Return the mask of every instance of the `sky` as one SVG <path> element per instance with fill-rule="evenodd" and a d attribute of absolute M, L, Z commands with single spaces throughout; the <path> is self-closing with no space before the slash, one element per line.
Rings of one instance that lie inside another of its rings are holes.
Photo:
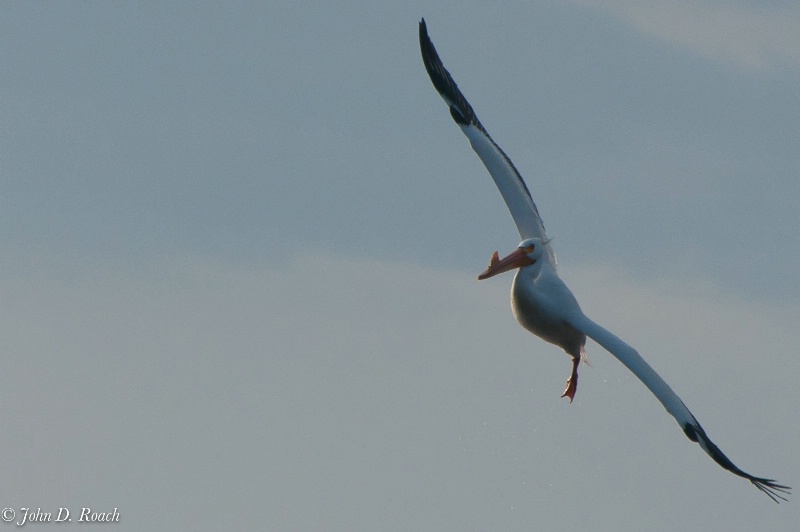
<path fill-rule="evenodd" d="M 7 527 L 18 527 L 25 511 L 70 509 L 74 531 L 81 511 L 119 512 L 120 522 L 93 526 L 118 530 L 706 530 L 788 530 L 800 523 L 798 500 L 776 505 L 743 480 L 721 469 L 690 441 L 644 386 L 610 355 L 591 341 L 574 404 L 560 398 L 571 359 L 516 325 L 508 305 L 511 274 L 476 282 L 493 251 L 508 253 L 519 237 L 494 185 L 432 86 L 420 59 L 417 31 L 422 16 L 445 64 L 485 125 L 525 177 L 553 242 L 561 274 L 589 316 L 635 346 L 686 403 L 718 446 L 744 471 L 800 485 L 800 357 L 800 225 L 795 204 L 800 196 L 800 11 L 795 2 L 574 0 L 477 2 L 271 2 L 0 3 L 0 404 L 0 507 L 15 512 Z"/>

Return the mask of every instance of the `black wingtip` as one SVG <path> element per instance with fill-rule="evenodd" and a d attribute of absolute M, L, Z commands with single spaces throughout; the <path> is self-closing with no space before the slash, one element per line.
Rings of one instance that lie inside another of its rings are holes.
<path fill-rule="evenodd" d="M 780 500 L 788 502 L 788 500 L 785 496 L 791 495 L 791 487 L 779 484 L 777 484 L 775 480 L 753 477 L 745 474 L 745 478 L 748 478 L 753 485 L 772 499 L 775 503 L 780 504 Z"/>
<path fill-rule="evenodd" d="M 788 501 L 786 496 L 791 495 L 791 487 L 779 484 L 775 480 L 753 476 L 738 468 L 709 438 L 700 424 L 694 419 L 694 424 L 690 423 L 686 423 L 683 427 L 684 432 L 690 440 L 697 442 L 710 457 L 720 466 L 734 474 L 750 481 L 755 487 L 768 496 L 776 503 L 780 504 L 780 500 Z"/>
<path fill-rule="evenodd" d="M 427 32 L 427 27 L 423 17 L 419 24 L 419 34 L 420 50 L 425 68 L 435 88 L 449 104 L 451 108 L 451 115 L 456 122 L 463 125 L 472 124 L 483 130 L 472 108 L 443 64 Z"/>

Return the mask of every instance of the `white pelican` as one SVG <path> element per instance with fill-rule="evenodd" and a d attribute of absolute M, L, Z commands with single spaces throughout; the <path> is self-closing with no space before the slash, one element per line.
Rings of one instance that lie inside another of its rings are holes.
<path fill-rule="evenodd" d="M 511 302 L 514 316 L 522 326 L 543 340 L 561 347 L 572 359 L 572 371 L 562 396 L 573 400 L 577 387 L 579 362 L 585 359 L 584 345 L 587 335 L 616 357 L 642 381 L 676 420 L 688 438 L 698 443 L 707 454 L 723 468 L 748 480 L 777 503 L 790 493 L 790 487 L 782 485 L 771 479 L 756 477 L 741 470 L 712 442 L 694 416 L 670 387 L 633 348 L 583 314 L 576 299 L 557 273 L 555 257 L 537 209 L 526 185 L 510 159 L 488 134 L 448 71 L 444 67 L 427 33 L 426 25 L 423 18 L 418 26 L 422 59 L 434 86 L 450 108 L 450 113 L 493 178 L 513 218 L 522 239 L 516 250 L 501 260 L 495 251 L 487 269 L 478 276 L 479 281 L 513 269 L 518 269 L 512 283 Z"/>

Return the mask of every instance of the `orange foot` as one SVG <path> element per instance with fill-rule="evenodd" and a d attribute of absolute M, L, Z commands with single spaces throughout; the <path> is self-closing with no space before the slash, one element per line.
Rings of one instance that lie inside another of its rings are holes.
<path fill-rule="evenodd" d="M 566 388 L 561 397 L 568 397 L 571 403 L 573 400 L 576 392 L 577 386 L 577 375 L 575 375 L 574 378 L 572 377 L 567 380 L 567 384 Z"/>
<path fill-rule="evenodd" d="M 566 388 L 561 397 L 568 397 L 571 404 L 573 400 L 577 389 L 578 376 L 577 369 L 580 362 L 580 357 L 573 357 L 573 367 L 571 375 L 568 379 L 566 383 Z"/>

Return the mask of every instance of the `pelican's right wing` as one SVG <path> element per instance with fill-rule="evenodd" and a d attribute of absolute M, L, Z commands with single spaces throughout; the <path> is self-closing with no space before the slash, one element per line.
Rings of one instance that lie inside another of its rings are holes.
<path fill-rule="evenodd" d="M 783 496 L 790 494 L 790 487 L 779 484 L 771 479 L 756 477 L 741 470 L 712 442 L 696 419 L 678 396 L 670 387 L 633 348 L 613 334 L 578 311 L 577 315 L 568 320 L 569 324 L 582 332 L 595 341 L 617 358 L 642 381 L 676 420 L 688 438 L 697 443 L 715 462 L 728 471 L 746 479 L 776 502 L 787 499 Z"/>
<path fill-rule="evenodd" d="M 470 141 L 472 147 L 484 164 L 495 182 L 513 218 L 522 239 L 539 238 L 544 242 L 548 241 L 538 210 L 524 181 L 512 162 L 499 146 L 495 143 L 478 119 L 470 105 L 441 61 L 427 33 L 426 23 L 423 18 L 419 26 L 419 35 L 422 58 L 426 69 L 435 87 L 450 108 L 451 115 Z M 549 242 L 546 246 L 548 260 L 555 267 L 555 257 Z"/>

